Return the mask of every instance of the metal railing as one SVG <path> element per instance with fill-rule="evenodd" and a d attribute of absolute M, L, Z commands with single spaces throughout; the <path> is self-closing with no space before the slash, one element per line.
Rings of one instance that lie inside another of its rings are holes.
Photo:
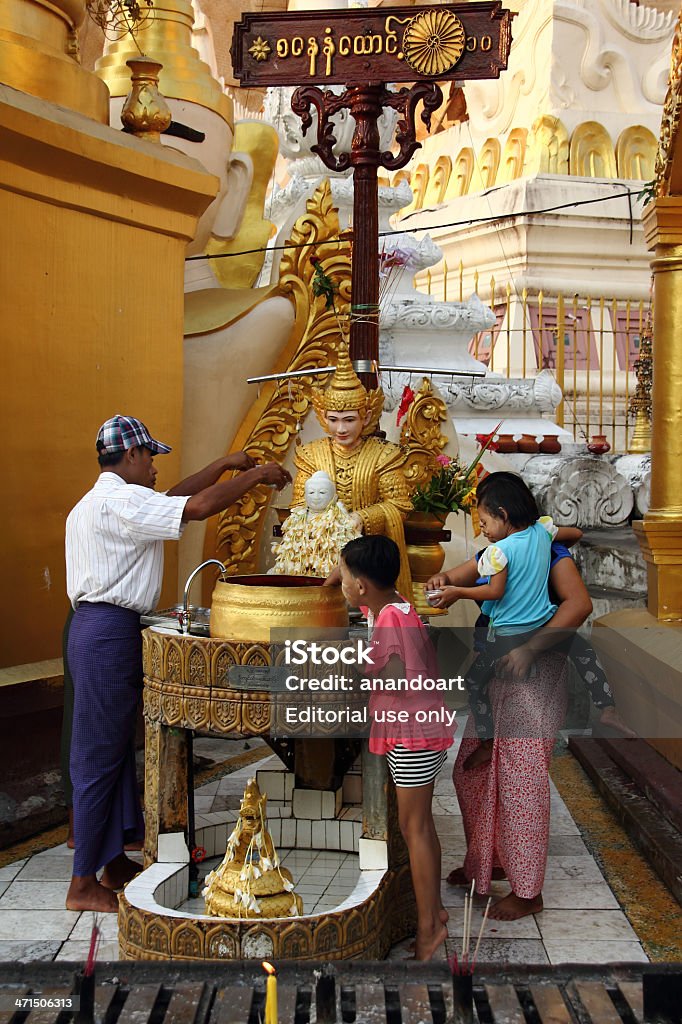
<path fill-rule="evenodd" d="M 595 433 L 605 434 L 614 452 L 627 451 L 633 424 L 627 411 L 636 383 L 634 364 L 638 356 L 640 338 L 651 314 L 650 303 L 642 299 L 628 299 L 558 293 L 532 292 L 526 288 L 516 291 L 511 283 L 500 286 L 492 276 L 486 284 L 476 271 L 465 280 L 473 283 L 473 290 L 496 314 L 496 325 L 475 335 L 470 345 L 470 352 L 493 372 L 511 378 L 532 378 L 542 370 L 551 370 L 564 396 L 554 416 L 556 422 L 573 433 L 577 441 L 588 439 Z M 433 274 L 431 270 L 416 277 L 415 286 L 429 294 L 438 294 L 445 300 L 464 301 L 465 277 L 463 263 L 454 274 L 444 261 Z"/>

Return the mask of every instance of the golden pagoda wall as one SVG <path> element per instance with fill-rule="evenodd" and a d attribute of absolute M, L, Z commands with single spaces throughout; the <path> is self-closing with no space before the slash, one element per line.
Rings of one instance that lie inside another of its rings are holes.
<path fill-rule="evenodd" d="M 216 193 L 217 180 L 192 159 L 110 129 L 90 119 L 14 89 L 3 89 L 0 100 L 0 222 L 3 239 L 0 255 L 1 378 L 3 382 L 1 468 L 3 490 L 1 575 L 5 583 L 0 601 L 0 666 L 30 663 L 59 656 L 62 625 L 66 614 L 64 529 L 67 512 L 97 478 L 95 433 L 103 420 L 119 411 L 138 416 L 175 449 L 160 465 L 160 486 L 170 486 L 179 473 L 182 412 L 183 267 L 185 246 L 194 233 L 198 218 Z M 175 593 L 175 551 L 169 546 L 167 596 Z"/>

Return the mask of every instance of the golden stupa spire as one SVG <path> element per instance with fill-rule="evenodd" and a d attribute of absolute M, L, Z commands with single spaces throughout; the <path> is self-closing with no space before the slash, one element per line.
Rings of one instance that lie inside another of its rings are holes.
<path fill-rule="evenodd" d="M 231 99 L 224 93 L 218 81 L 213 77 L 207 64 L 201 60 L 191 41 L 194 16 L 191 0 L 154 0 L 150 14 L 135 33 L 137 45 L 128 32 L 123 32 L 114 39 L 106 42 L 103 56 L 97 61 L 96 71 L 108 87 L 112 97 L 126 96 L 130 90 L 130 69 L 125 65 L 128 59 L 139 56 L 140 52 L 162 64 L 158 89 L 164 97 L 193 102 L 216 112 L 232 127 L 233 123 L 233 107 Z"/>
<path fill-rule="evenodd" d="M 321 425 L 326 429 L 326 412 L 358 411 L 363 417 L 370 410 L 372 415 L 363 433 L 373 432 L 383 407 L 383 392 L 379 389 L 367 391 L 354 370 L 346 344 L 341 343 L 339 347 L 335 371 L 328 386 L 324 388 L 313 388 L 312 403 Z"/>

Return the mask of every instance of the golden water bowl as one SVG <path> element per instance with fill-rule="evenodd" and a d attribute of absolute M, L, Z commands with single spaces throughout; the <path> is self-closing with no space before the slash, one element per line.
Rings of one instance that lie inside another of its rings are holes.
<path fill-rule="evenodd" d="M 274 640 L 283 640 L 288 632 L 301 631 L 298 636 L 323 635 L 325 630 L 348 627 L 348 609 L 341 588 L 337 586 L 324 587 L 322 578 L 279 575 L 255 574 L 242 576 L 235 576 L 217 582 L 213 591 L 210 618 L 210 636 L 218 638 L 243 642 L 268 643 Z"/>

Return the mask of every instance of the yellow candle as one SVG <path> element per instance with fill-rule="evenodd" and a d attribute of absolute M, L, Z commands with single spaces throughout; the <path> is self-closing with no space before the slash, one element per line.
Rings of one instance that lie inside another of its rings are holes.
<path fill-rule="evenodd" d="M 264 1024 L 278 1024 L 277 984 L 277 979 L 273 967 L 269 964 L 264 964 L 265 969 L 269 971 L 266 983 L 265 1020 Z"/>

